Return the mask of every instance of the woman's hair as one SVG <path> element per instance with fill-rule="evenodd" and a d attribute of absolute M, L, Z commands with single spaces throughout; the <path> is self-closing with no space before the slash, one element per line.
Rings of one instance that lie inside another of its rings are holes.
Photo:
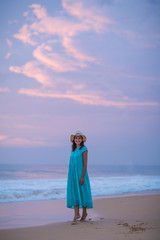
<path fill-rule="evenodd" d="M 72 153 L 76 148 L 76 144 L 74 140 L 73 141 L 72 148 Z M 84 142 L 82 141 L 80 145 L 80 148 L 81 150 L 84 145 Z M 81 138 L 83 139 L 82 136 Z M 75 140 L 75 137 L 74 138 Z"/>

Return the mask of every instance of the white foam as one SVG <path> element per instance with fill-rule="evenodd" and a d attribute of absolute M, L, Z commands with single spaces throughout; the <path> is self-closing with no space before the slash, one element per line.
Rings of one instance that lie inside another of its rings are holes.
<path fill-rule="evenodd" d="M 43 179 L 21 180 L 0 180 L 0 202 L 9 202 L 28 201 L 41 200 L 58 199 L 62 199 L 66 198 L 67 178 L 60 178 L 56 179 Z M 160 190 L 160 176 L 154 176 L 132 175 L 130 176 L 123 176 L 101 177 L 95 177 L 90 178 L 92 196 L 114 195 L 128 193 L 136 193 L 146 191 Z"/>

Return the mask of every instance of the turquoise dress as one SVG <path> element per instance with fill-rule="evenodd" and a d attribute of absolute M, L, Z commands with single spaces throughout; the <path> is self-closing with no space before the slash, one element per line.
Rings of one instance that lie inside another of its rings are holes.
<path fill-rule="evenodd" d="M 67 186 L 67 207 L 70 208 L 74 209 L 75 204 L 76 205 L 79 205 L 79 208 L 82 208 L 83 206 L 89 208 L 93 208 L 92 198 L 90 184 L 88 173 L 86 168 L 86 170 L 84 180 L 84 184 L 82 185 L 80 185 L 80 180 L 82 175 L 83 169 L 83 157 L 82 153 L 86 151 L 88 151 L 86 147 L 84 145 L 81 150 L 80 147 L 76 148 L 75 151 L 71 152 L 69 167 L 68 173 Z"/>

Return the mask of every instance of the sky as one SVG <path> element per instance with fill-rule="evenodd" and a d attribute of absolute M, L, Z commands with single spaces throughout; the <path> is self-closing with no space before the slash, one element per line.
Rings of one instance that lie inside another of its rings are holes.
<path fill-rule="evenodd" d="M 0 25 L 1 30 L 0 45 L 0 132 L 0 163 L 15 164 L 68 164 L 71 150 L 70 135 L 79 130 L 87 137 L 86 145 L 88 149 L 88 164 L 133 165 L 160 165 L 160 69 L 159 65 L 160 53 L 160 0 L 53 0 L 35 0 L 3 0 L 1 4 Z"/>

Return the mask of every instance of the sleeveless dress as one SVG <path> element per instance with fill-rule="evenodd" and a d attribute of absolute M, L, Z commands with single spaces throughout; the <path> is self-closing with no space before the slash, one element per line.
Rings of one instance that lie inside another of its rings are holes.
<path fill-rule="evenodd" d="M 70 160 L 69 165 L 68 175 L 67 184 L 67 208 L 72 208 L 73 210 L 75 205 L 79 205 L 79 208 L 82 208 L 83 206 L 89 208 L 93 208 L 92 198 L 91 191 L 90 183 L 88 173 L 86 168 L 86 170 L 84 180 L 84 184 L 82 185 L 80 185 L 80 179 L 82 175 L 83 169 L 83 157 L 82 153 L 89 150 L 86 149 L 88 148 L 84 146 L 83 146 L 81 150 L 80 147 L 76 148 L 75 151 L 71 152 Z"/>

